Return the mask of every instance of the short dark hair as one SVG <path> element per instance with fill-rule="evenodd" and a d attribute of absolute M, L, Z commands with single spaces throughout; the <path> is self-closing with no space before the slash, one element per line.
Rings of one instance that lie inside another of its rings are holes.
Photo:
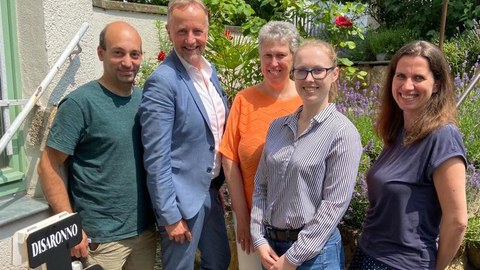
<path fill-rule="evenodd" d="M 105 39 L 106 31 L 108 27 L 108 25 L 100 32 L 99 39 L 99 47 L 104 50 L 106 50 L 106 43 Z"/>
<path fill-rule="evenodd" d="M 167 16 L 167 25 L 170 21 L 171 12 L 175 9 L 180 8 L 191 5 L 197 5 L 202 8 L 205 13 L 207 16 L 206 15 L 207 26 L 209 23 L 209 10 L 202 0 L 170 0 L 168 5 Z"/>

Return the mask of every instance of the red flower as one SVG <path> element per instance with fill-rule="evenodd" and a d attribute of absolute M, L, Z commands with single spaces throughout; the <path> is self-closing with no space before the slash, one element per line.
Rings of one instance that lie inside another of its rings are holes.
<path fill-rule="evenodd" d="M 165 52 L 161 51 L 158 53 L 157 59 L 160 63 L 161 61 L 165 60 L 166 56 Z"/>
<path fill-rule="evenodd" d="M 342 16 L 337 16 L 334 21 L 334 24 L 338 26 L 339 27 L 350 27 L 354 24 L 346 17 Z"/>
<path fill-rule="evenodd" d="M 226 29 L 224 33 L 224 36 L 229 40 L 233 40 L 233 37 L 230 30 L 228 29 Z"/>

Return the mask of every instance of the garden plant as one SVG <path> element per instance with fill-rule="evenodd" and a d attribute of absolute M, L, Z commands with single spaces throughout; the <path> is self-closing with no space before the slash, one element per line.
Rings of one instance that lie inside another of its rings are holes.
<path fill-rule="evenodd" d="M 269 20 L 283 20 L 293 22 L 297 25 L 303 38 L 321 38 L 330 42 L 337 50 L 342 52 L 338 60 L 343 67 L 343 71 L 348 78 L 356 78 L 363 79 L 367 74 L 363 71 L 359 71 L 348 57 L 347 52 L 356 49 L 356 40 L 363 40 L 363 28 L 353 20 L 365 12 L 366 6 L 360 3 L 349 2 L 345 4 L 340 4 L 328 1 L 302 1 L 286 0 L 278 1 L 264 0 L 262 5 L 270 5 L 271 12 L 269 17 L 263 18 L 256 15 L 255 11 L 245 0 L 203 0 L 210 10 L 209 39 L 207 45 L 206 57 L 218 69 L 221 81 L 228 96 L 232 99 L 236 92 L 248 86 L 258 83 L 261 79 L 258 53 L 257 36 L 260 27 Z M 160 63 L 153 59 L 147 59 L 142 67 L 137 84 L 142 87 L 145 77 Z M 172 48 L 168 40 L 160 40 L 160 50 L 168 54 L 166 47 Z M 158 22 L 157 27 L 160 35 L 165 35 L 163 22 Z M 239 29 L 234 31 L 230 29 Z"/>

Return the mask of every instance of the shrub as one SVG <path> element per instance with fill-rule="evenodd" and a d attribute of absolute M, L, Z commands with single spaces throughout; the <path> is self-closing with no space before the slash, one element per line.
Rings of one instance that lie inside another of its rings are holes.
<path fill-rule="evenodd" d="M 439 34 L 440 26 L 440 22 L 442 11 L 442 4 L 443 0 L 418 0 L 414 1 L 396 0 L 361 0 L 361 2 L 367 3 L 370 7 L 368 12 L 381 26 L 393 28 L 400 27 L 405 27 L 414 31 L 417 35 L 423 39 L 433 37 Z M 448 4 L 448 9 L 446 27 L 446 36 L 449 37 L 455 34 L 456 28 L 465 25 L 468 29 L 473 25 L 474 19 L 480 17 L 480 0 L 450 0 Z"/>
<path fill-rule="evenodd" d="M 216 67 L 220 81 L 230 100 L 232 100 L 235 94 L 242 89 L 248 86 L 254 85 L 262 80 L 258 55 L 257 34 L 261 26 L 266 22 L 255 16 L 254 11 L 244 0 L 222 1 L 206 0 L 205 2 L 211 12 L 211 17 L 209 29 L 209 35 L 205 57 Z"/>
<path fill-rule="evenodd" d="M 480 86 L 477 81 L 477 84 L 473 86 L 472 90 L 464 100 L 462 104 L 459 105 L 458 110 L 458 118 L 459 126 L 463 133 L 464 137 L 464 142 L 467 149 L 467 159 L 475 165 L 475 166 L 480 167 L 480 122 L 478 116 L 480 112 Z M 454 78 L 454 83 L 457 90 L 457 94 L 458 96 L 462 95 L 471 82 L 476 70 L 480 73 L 480 70 L 477 70 L 480 63 L 478 57 L 475 62 L 470 63 L 468 60 L 464 60 L 461 66 L 455 68 L 455 64 L 450 64 L 453 68 L 458 69 Z M 468 55 L 468 49 L 464 48 L 464 54 Z M 472 48 L 478 45 L 472 44 Z M 448 59 L 449 54 L 446 54 Z M 449 59 L 452 59 L 451 54 Z"/>
<path fill-rule="evenodd" d="M 158 20 L 155 25 L 157 30 L 157 35 L 159 42 L 159 50 L 158 54 L 154 58 L 148 59 L 149 58 L 144 58 L 136 77 L 135 81 L 135 85 L 140 86 L 138 87 L 143 88 L 145 81 L 148 77 L 157 67 L 164 59 L 167 54 L 172 50 L 173 46 L 169 39 L 165 29 L 165 23 Z"/>
<path fill-rule="evenodd" d="M 480 170 L 472 163 L 467 166 L 467 182 L 466 186 L 467 194 L 467 200 L 469 217 L 480 216 Z M 479 232 L 478 236 L 480 239 L 480 227 L 478 231 Z"/>
<path fill-rule="evenodd" d="M 480 215 L 479 215 L 469 218 L 467 229 L 465 235 L 465 241 L 468 242 L 475 242 L 476 244 L 480 243 Z"/>
<path fill-rule="evenodd" d="M 397 50 L 407 43 L 416 39 L 415 34 L 411 31 L 405 28 L 397 28 L 393 29 L 387 28 L 380 28 L 368 31 L 365 36 L 365 52 L 369 60 L 375 60 L 375 55 L 383 53 L 387 55 L 387 59 L 391 57 Z"/>
<path fill-rule="evenodd" d="M 459 118 L 458 117 L 459 126 L 464 136 L 463 140 L 465 145 L 467 149 L 467 159 L 471 162 L 473 162 L 476 166 L 480 166 L 480 126 L 479 119 L 478 115 L 480 114 L 480 95 L 478 91 L 480 90 L 478 87 L 474 87 L 474 91 L 470 92 L 470 93 L 464 101 L 458 108 Z"/>
<path fill-rule="evenodd" d="M 207 56 L 219 71 L 219 78 L 229 99 L 232 100 L 235 94 L 247 86 L 258 84 L 262 79 L 261 72 L 251 72 L 254 70 L 260 70 L 259 55 L 257 41 L 250 36 L 245 36 L 240 33 L 234 34 L 228 28 L 222 37 L 218 37 L 210 36 L 208 40 Z"/>
<path fill-rule="evenodd" d="M 463 133 L 465 146 L 467 150 L 467 159 L 469 163 L 467 170 L 466 196 L 469 216 L 467 229 L 464 240 L 469 245 L 478 245 L 480 238 L 480 151 L 480 125 L 478 115 L 480 111 L 480 94 L 478 85 L 474 89 L 459 107 L 459 122 L 460 128 Z M 470 75 L 474 74 L 465 72 L 461 75 L 457 75 L 455 81 L 457 86 L 462 90 L 470 81 Z"/>
<path fill-rule="evenodd" d="M 458 74 L 462 76 L 464 72 L 470 73 L 474 71 L 477 67 L 480 59 L 480 38 L 476 32 L 477 28 L 473 30 L 468 30 L 457 34 L 451 38 L 443 44 L 443 50 L 447 59 L 449 63 L 453 74 Z"/>

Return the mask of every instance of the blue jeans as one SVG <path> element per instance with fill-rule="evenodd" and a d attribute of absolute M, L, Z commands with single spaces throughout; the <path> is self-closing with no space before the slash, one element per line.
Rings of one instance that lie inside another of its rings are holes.
<path fill-rule="evenodd" d="M 319 254 L 315 257 L 303 263 L 296 270 L 343 270 L 345 262 L 344 259 L 344 251 L 341 236 L 337 227 L 335 229 L 327 242 Z M 295 242 L 291 241 L 274 241 L 267 238 L 269 244 L 272 248 L 277 254 L 279 256 L 283 255 L 291 246 Z"/>

